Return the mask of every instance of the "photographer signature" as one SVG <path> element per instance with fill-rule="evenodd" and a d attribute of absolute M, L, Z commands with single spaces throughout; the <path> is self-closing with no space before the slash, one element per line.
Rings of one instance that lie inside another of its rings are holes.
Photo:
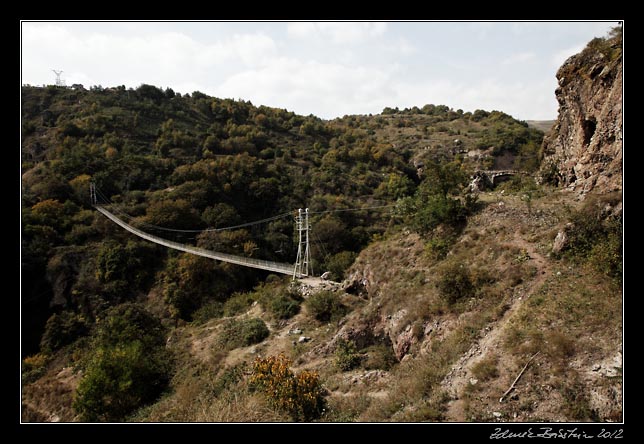
<path fill-rule="evenodd" d="M 513 432 L 508 429 L 504 430 L 501 428 L 495 428 L 494 432 L 490 435 L 490 439 L 526 438 L 557 439 L 587 439 L 594 438 L 619 439 L 623 439 L 623 429 L 618 429 L 611 431 L 603 429 L 596 435 L 592 435 L 583 430 L 578 428 L 566 429 L 561 428 L 556 430 L 550 427 L 541 427 L 534 430 L 530 427 L 527 431 L 519 432 Z"/>

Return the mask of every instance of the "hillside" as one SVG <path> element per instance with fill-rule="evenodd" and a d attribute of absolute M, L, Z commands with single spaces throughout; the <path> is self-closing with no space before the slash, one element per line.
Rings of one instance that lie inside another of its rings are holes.
<path fill-rule="evenodd" d="M 548 134 L 552 127 L 554 126 L 555 122 L 554 120 L 526 120 L 526 123 L 531 127 L 539 130 L 543 132 L 544 134 Z"/>
<path fill-rule="evenodd" d="M 465 113 L 440 104 L 402 110 L 386 108 L 378 115 L 345 117 L 329 121 L 239 101 L 213 98 L 198 92 L 183 96 L 148 85 L 137 88 L 23 87 L 22 421 L 621 421 L 621 219 L 619 194 L 589 195 L 582 203 L 572 192 L 533 180 L 541 165 L 543 133 L 499 111 Z M 329 279 L 292 279 L 165 249 L 131 235 L 90 207 L 89 184 L 95 182 L 101 200 L 128 222 L 171 240 L 232 254 L 292 263 L 298 246 L 292 215 L 298 207 L 311 210 L 312 264 L 316 277 L 328 270 Z M 478 170 L 512 170 L 513 175 L 474 194 L 468 184 Z M 526 370 L 514 389 L 498 402 L 527 362 Z"/>

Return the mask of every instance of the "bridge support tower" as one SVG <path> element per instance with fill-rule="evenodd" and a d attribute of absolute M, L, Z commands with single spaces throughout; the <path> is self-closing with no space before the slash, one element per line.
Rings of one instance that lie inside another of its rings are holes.
<path fill-rule="evenodd" d="M 95 185 L 93 182 L 90 182 L 89 188 L 90 190 L 90 201 L 93 206 L 97 204 L 96 192 Z"/>
<path fill-rule="evenodd" d="M 307 276 L 309 275 L 310 261 L 309 236 L 309 211 L 307 207 L 304 211 L 300 207 L 296 220 L 296 228 L 298 232 L 299 240 L 296 261 L 294 268 L 293 281 L 298 277 Z"/>

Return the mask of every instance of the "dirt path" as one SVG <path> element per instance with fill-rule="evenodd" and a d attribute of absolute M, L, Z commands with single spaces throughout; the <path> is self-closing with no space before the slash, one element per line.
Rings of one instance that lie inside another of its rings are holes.
<path fill-rule="evenodd" d="M 531 264 L 537 268 L 537 274 L 533 279 L 520 287 L 516 288 L 512 297 L 510 308 L 505 312 L 501 319 L 493 325 L 486 328 L 487 333 L 478 341 L 456 362 L 441 384 L 442 388 L 448 392 L 452 399 L 449 403 L 445 417 L 447 421 L 462 422 L 467 420 L 464 407 L 463 391 L 472 377 L 472 367 L 490 353 L 496 352 L 501 346 L 501 342 L 504 330 L 509 321 L 517 312 L 525 300 L 541 287 L 550 272 L 550 267 L 548 261 L 541 254 L 536 251 L 534 244 L 528 242 L 516 232 L 512 240 L 512 245 L 526 251 L 530 259 Z"/>

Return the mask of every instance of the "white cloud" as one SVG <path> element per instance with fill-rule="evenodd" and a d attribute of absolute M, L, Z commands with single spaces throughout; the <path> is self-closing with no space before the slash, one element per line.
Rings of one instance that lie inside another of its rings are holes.
<path fill-rule="evenodd" d="M 532 52 L 524 52 L 520 53 L 514 54 L 509 57 L 505 59 L 500 63 L 503 65 L 511 65 L 525 63 L 530 62 L 536 60 L 536 55 Z"/>
<path fill-rule="evenodd" d="M 387 24 L 382 22 L 297 22 L 287 24 L 287 31 L 289 36 L 300 39 L 317 39 L 322 40 L 330 38 L 333 43 L 339 44 L 358 43 L 383 35 L 387 29 Z"/>
<path fill-rule="evenodd" d="M 556 52 L 551 58 L 551 66 L 557 69 L 570 57 L 582 51 L 586 45 L 586 43 L 581 43 L 576 45 L 575 45 L 562 50 Z"/>
<path fill-rule="evenodd" d="M 439 79 L 416 83 L 400 83 L 394 86 L 396 104 L 400 107 L 422 106 L 426 104 L 441 104 L 466 111 L 473 111 L 477 109 L 502 111 L 516 118 L 525 120 L 530 119 L 544 120 L 556 118 L 557 112 L 554 90 L 556 86 L 554 81 L 545 81 L 538 84 L 527 84 L 520 82 L 505 83 L 499 80 L 489 78 L 478 81 L 465 83 L 455 82 L 449 79 Z M 549 95 L 541 94 L 545 90 L 549 90 L 553 93 Z"/>
<path fill-rule="evenodd" d="M 269 36 L 262 34 L 235 34 L 230 37 L 207 44 L 203 44 L 183 34 L 176 32 L 160 32 L 135 36 L 113 35 L 103 32 L 92 33 L 83 37 L 73 33 L 61 26 L 51 25 L 39 26 L 26 26 L 23 30 L 23 82 L 32 84 L 53 83 L 53 74 L 49 69 L 59 67 L 65 71 L 64 78 L 73 72 L 67 83 L 77 79 L 94 84 L 137 86 L 142 83 L 161 85 L 171 85 L 178 80 L 189 76 L 194 84 L 206 79 L 218 78 L 219 73 L 240 67 L 257 67 L 267 63 L 276 55 L 276 45 Z"/>
<path fill-rule="evenodd" d="M 253 103 L 286 108 L 300 114 L 314 114 L 323 118 L 332 118 L 348 114 L 378 113 L 386 106 L 403 108 L 428 104 L 441 104 L 470 111 L 478 109 L 499 110 L 521 119 L 551 119 L 556 117 L 556 102 L 554 98 L 554 78 L 535 84 L 530 84 L 520 81 L 508 83 L 497 79 L 485 78 L 472 82 L 456 82 L 447 78 L 435 78 L 431 80 L 412 81 L 401 75 L 399 66 L 395 65 L 387 68 L 367 68 L 333 63 L 305 62 L 290 58 L 279 58 L 268 65 L 257 69 L 251 69 L 230 76 L 214 92 L 217 96 L 250 99 Z M 551 90 L 551 95 L 542 93 Z"/>
<path fill-rule="evenodd" d="M 418 49 L 405 38 L 401 37 L 392 44 L 387 45 L 386 48 L 389 50 L 402 55 L 407 56 L 417 53 Z"/>
<path fill-rule="evenodd" d="M 387 92 L 390 74 L 386 71 L 361 67 L 352 67 L 334 63 L 322 63 L 313 61 L 305 62 L 290 58 L 281 58 L 273 61 L 270 65 L 257 69 L 247 70 L 229 77 L 217 90 L 218 94 L 227 97 L 246 97 L 254 103 L 259 103 L 286 108 L 302 114 L 315 114 L 322 117 L 329 118 L 346 114 L 372 112 L 374 102 L 378 102 L 381 96 Z"/>
<path fill-rule="evenodd" d="M 448 24 L 389 25 L 385 23 L 351 22 L 302 22 L 236 26 L 229 24 L 208 25 L 193 33 L 189 27 L 129 25 L 126 30 L 110 23 L 79 27 L 64 23 L 23 23 L 22 44 L 22 82 L 37 85 L 54 83 L 53 69 L 62 69 L 67 84 L 138 87 L 142 82 L 188 94 L 196 90 L 215 96 L 249 100 L 258 105 L 263 104 L 328 118 L 357 113 L 378 113 L 386 106 L 403 108 L 433 103 L 471 111 L 478 109 L 499 109 L 521 119 L 547 119 L 556 117 L 555 72 L 567 57 L 582 50 L 586 42 L 576 35 L 559 42 L 556 23 L 550 26 L 552 37 L 544 47 L 535 44 L 533 39 L 521 44 L 492 46 L 477 43 L 477 32 L 493 38 L 507 37 L 508 29 L 489 23 L 468 25 L 467 32 L 446 33 Z M 540 24 L 515 34 L 513 39 L 529 38 Z"/>

